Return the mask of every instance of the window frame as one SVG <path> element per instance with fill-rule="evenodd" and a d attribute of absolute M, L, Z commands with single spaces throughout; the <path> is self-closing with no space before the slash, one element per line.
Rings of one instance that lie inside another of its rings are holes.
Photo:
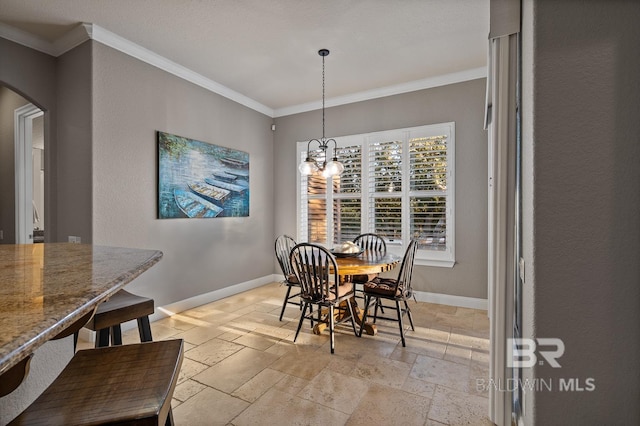
<path fill-rule="evenodd" d="M 313 198 L 324 198 L 326 205 L 327 224 L 326 239 L 322 244 L 331 248 L 334 233 L 333 200 L 343 198 L 361 198 L 361 233 L 376 232 L 370 226 L 371 200 L 381 197 L 381 193 L 370 192 L 369 163 L 369 148 L 373 143 L 386 141 L 402 141 L 402 157 L 401 168 L 403 177 L 402 189 L 391 196 L 400 198 L 402 209 L 401 232 L 403 237 L 410 234 L 411 219 L 410 198 L 431 196 L 429 191 L 410 191 L 409 178 L 409 141 L 413 139 L 445 135 L 447 139 L 447 150 L 446 154 L 447 166 L 447 186 L 445 191 L 446 203 L 445 219 L 446 217 L 445 250 L 418 249 L 416 253 L 415 264 L 424 266 L 453 267 L 455 263 L 455 122 L 447 122 L 406 128 L 337 137 L 334 138 L 339 148 L 361 145 L 361 162 L 362 168 L 360 193 L 335 193 L 329 189 L 333 187 L 328 179 L 324 196 Z M 301 201 L 307 202 L 306 194 L 302 194 L 303 177 L 296 168 L 296 211 L 297 235 L 298 241 L 306 241 L 308 233 L 306 221 L 307 215 L 303 221 L 303 210 L 307 208 Z M 387 251 L 400 255 L 406 250 L 409 240 L 402 238 L 400 245 L 387 240 Z M 307 141 L 298 141 L 297 146 L 297 166 L 306 158 Z"/>

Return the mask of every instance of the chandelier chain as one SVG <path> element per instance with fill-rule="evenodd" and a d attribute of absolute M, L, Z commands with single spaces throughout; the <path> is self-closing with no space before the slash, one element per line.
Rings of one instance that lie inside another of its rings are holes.
<path fill-rule="evenodd" d="M 322 140 L 324 143 L 325 137 L 325 56 L 322 56 Z"/>

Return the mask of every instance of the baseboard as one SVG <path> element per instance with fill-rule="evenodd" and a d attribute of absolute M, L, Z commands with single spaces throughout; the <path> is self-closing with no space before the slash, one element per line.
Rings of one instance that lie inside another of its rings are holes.
<path fill-rule="evenodd" d="M 150 316 L 150 321 L 156 321 L 187 310 L 200 306 L 249 290 L 274 282 L 278 282 L 284 279 L 283 275 L 279 274 L 273 274 L 227 287 L 179 301 L 165 306 L 157 307 L 154 314 Z M 415 296 L 418 301 L 484 310 L 487 310 L 488 304 L 487 300 L 483 299 L 427 292 L 414 291 Z M 137 327 L 136 322 L 130 322 L 122 325 L 123 331 Z M 88 338 L 92 340 L 96 338 L 92 336 Z M 86 331 L 94 334 L 88 330 Z"/>
<path fill-rule="evenodd" d="M 155 313 L 150 316 L 150 321 L 156 321 L 184 311 L 190 309 L 200 306 L 249 290 L 274 282 L 279 281 L 278 275 L 274 274 L 237 284 L 217 290 L 202 294 L 167 305 L 160 307 L 156 307 Z"/>
<path fill-rule="evenodd" d="M 462 296 L 451 295 L 436 293 L 417 291 L 413 291 L 417 300 L 423 302 L 434 303 L 459 307 L 471 308 L 475 309 L 484 310 L 488 310 L 488 303 L 487 299 L 474 298 Z"/>
<path fill-rule="evenodd" d="M 469 308 L 483 310 L 488 310 L 488 300 L 484 299 L 461 296 L 443 294 L 419 291 L 414 290 L 416 300 L 423 302 L 434 303 L 452 306 Z M 275 281 L 282 281 L 285 276 L 276 274 L 274 280 Z"/>

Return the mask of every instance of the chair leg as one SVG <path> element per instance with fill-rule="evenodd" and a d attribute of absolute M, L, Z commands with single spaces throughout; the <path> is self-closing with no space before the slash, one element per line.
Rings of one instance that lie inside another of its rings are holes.
<path fill-rule="evenodd" d="M 375 325 L 377 318 L 378 309 L 382 304 L 382 303 L 379 297 L 376 297 L 375 305 L 374 310 L 374 317 L 373 322 Z"/>
<path fill-rule="evenodd" d="M 152 336 L 150 324 L 148 315 L 137 319 L 138 325 L 138 329 L 140 337 L 140 342 L 147 342 L 152 341 Z"/>
<path fill-rule="evenodd" d="M 304 302 L 304 307 L 302 311 L 294 339 L 293 341 L 295 342 L 297 338 L 306 314 L 307 308 L 309 304 L 308 302 Z"/>
<path fill-rule="evenodd" d="M 173 426 L 175 425 L 173 417 L 172 409 L 170 406 L 169 411 L 165 422 L 165 426 Z"/>
<path fill-rule="evenodd" d="M 353 308 L 350 300 L 348 300 L 346 301 L 348 308 L 349 312 L 353 330 L 355 335 L 358 337 L 360 337 L 358 334 L 357 330 L 356 332 L 355 320 L 355 316 Z"/>
<path fill-rule="evenodd" d="M 365 294 L 364 298 L 365 302 L 364 303 L 364 309 L 363 316 L 361 320 L 360 327 L 358 335 L 358 337 L 361 337 L 363 330 L 365 322 L 367 318 L 371 296 Z"/>
<path fill-rule="evenodd" d="M 96 332 L 96 337 L 95 346 L 96 348 L 103 347 L 108 347 L 110 344 L 110 331 L 109 327 L 104 329 L 98 330 Z"/>
<path fill-rule="evenodd" d="M 331 354 L 333 354 L 335 345 L 334 340 L 334 307 L 333 305 L 329 305 L 329 320 L 330 338 Z"/>
<path fill-rule="evenodd" d="M 415 331 L 415 327 L 414 326 L 410 308 L 409 307 L 407 300 L 405 298 L 404 302 L 406 309 L 407 315 L 409 319 L 412 330 Z"/>
<path fill-rule="evenodd" d="M 291 286 L 289 284 L 287 287 L 287 291 L 285 296 L 282 308 L 279 319 L 281 322 L 286 306 L 288 303 L 291 290 Z"/>
<path fill-rule="evenodd" d="M 405 342 L 404 333 L 404 328 L 402 318 L 402 311 L 399 300 L 396 300 L 396 307 L 400 332 L 401 337 L 402 345 L 404 348 L 406 346 Z"/>

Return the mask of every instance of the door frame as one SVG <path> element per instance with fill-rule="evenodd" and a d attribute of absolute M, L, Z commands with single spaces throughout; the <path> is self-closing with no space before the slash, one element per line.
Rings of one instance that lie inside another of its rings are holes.
<path fill-rule="evenodd" d="M 33 119 L 41 116 L 45 113 L 34 104 L 30 103 L 19 108 L 14 111 L 14 141 L 15 163 L 15 227 L 16 244 L 29 244 L 33 243 L 33 168 L 32 153 L 33 145 L 32 141 L 33 125 Z"/>

